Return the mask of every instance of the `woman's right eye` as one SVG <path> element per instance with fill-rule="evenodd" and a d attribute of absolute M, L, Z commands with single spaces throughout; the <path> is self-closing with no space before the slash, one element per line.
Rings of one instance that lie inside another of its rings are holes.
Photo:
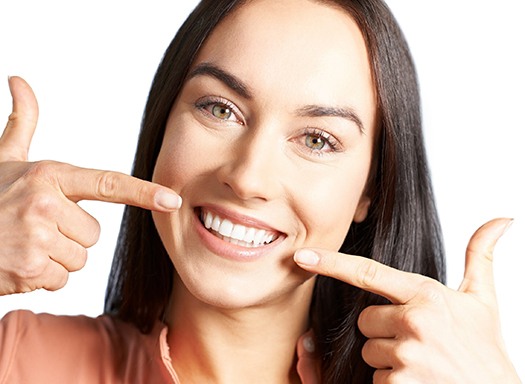
<path fill-rule="evenodd" d="M 242 120 L 237 116 L 241 114 L 240 113 L 235 105 L 229 101 L 225 99 L 221 98 L 205 98 L 198 101 L 195 105 L 197 108 L 208 116 L 215 119 L 243 124 Z"/>

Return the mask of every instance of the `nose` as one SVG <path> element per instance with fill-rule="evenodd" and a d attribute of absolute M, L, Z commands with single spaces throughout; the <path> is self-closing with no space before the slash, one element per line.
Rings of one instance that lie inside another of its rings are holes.
<path fill-rule="evenodd" d="M 268 201 L 278 196 L 281 191 L 282 185 L 281 181 L 284 168 L 280 167 L 279 161 L 281 152 L 279 140 L 267 134 L 255 134 L 255 133 L 233 143 L 229 149 L 229 155 L 224 163 L 218 171 L 218 180 L 225 185 L 240 199 L 244 201 L 253 200 Z"/>

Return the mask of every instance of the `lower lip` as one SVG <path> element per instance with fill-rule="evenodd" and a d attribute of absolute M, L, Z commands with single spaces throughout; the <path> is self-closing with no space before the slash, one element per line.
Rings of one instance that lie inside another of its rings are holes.
<path fill-rule="evenodd" d="M 263 257 L 273 250 L 279 243 L 283 241 L 283 236 L 281 236 L 269 244 L 258 247 L 250 248 L 244 247 L 227 242 L 217 237 L 207 230 L 199 219 L 197 215 L 194 215 L 194 226 L 199 236 L 207 248 L 212 252 L 217 255 L 230 260 L 247 262 L 245 261 L 254 261 Z"/>

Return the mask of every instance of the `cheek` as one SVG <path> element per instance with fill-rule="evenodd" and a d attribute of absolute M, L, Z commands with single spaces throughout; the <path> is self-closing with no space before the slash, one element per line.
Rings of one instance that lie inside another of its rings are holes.
<path fill-rule="evenodd" d="M 355 211 L 355 206 L 346 202 L 337 205 L 333 202 L 343 200 L 343 196 L 335 196 L 332 201 L 326 204 L 320 204 L 314 201 L 311 203 L 316 209 L 310 212 L 304 223 L 307 228 L 307 244 L 332 250 L 338 250 L 342 244 L 348 230 L 352 222 L 352 218 Z"/>
<path fill-rule="evenodd" d="M 196 182 L 202 174 L 206 174 L 206 166 L 205 157 L 196 155 L 200 147 L 197 139 L 188 134 L 189 131 L 183 123 L 174 126 L 169 121 L 153 174 L 152 181 L 170 188 L 179 194 L 183 200 L 183 208 L 171 214 L 152 212 L 155 225 L 168 252 L 173 257 L 176 253 L 176 245 L 184 243 L 183 238 L 188 235 L 190 225 L 188 224 L 192 218 L 191 206 L 186 205 L 187 198 L 197 191 Z"/>
<path fill-rule="evenodd" d="M 158 158 L 153 174 L 152 181 L 168 187 L 180 194 L 183 187 L 190 174 L 192 165 L 191 162 L 186 162 L 183 151 L 179 152 L 173 150 L 167 146 L 163 145 Z"/>
<path fill-rule="evenodd" d="M 297 207 L 305 229 L 305 245 L 335 250 L 340 248 L 353 221 L 356 210 L 363 197 L 363 192 L 365 188 L 368 172 L 367 168 L 342 175 L 333 175 L 318 183 L 311 183 L 306 192 L 300 198 L 300 203 Z"/>
<path fill-rule="evenodd" d="M 184 129 L 177 129 L 173 128 L 167 130 L 154 170 L 152 181 L 163 185 L 172 189 L 177 193 L 182 194 L 185 186 L 192 177 L 204 167 L 203 160 L 204 157 L 195 155 L 198 151 L 198 146 L 192 138 L 188 135 Z"/>

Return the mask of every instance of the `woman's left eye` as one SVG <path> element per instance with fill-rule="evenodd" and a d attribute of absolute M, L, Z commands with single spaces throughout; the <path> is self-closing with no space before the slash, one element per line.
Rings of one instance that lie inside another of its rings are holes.
<path fill-rule="evenodd" d="M 215 105 L 211 105 L 211 112 L 213 116 L 222 120 L 229 120 L 233 114 L 232 110 L 227 106 L 226 105 L 218 104 L 213 104 Z"/>
<path fill-rule="evenodd" d="M 330 134 L 324 131 L 316 129 L 313 130 L 309 129 L 304 134 L 302 137 L 304 138 L 304 145 L 308 148 L 311 153 L 321 154 L 327 152 L 337 152 L 341 150 L 341 145 L 337 139 Z"/>
<path fill-rule="evenodd" d="M 198 109 L 204 112 L 214 118 L 219 120 L 226 121 L 231 121 L 243 124 L 242 121 L 238 118 L 238 114 L 237 109 L 232 103 L 225 99 L 219 98 L 205 98 L 198 101 L 195 105 Z"/>
<path fill-rule="evenodd" d="M 305 141 L 305 145 L 309 148 L 313 150 L 322 150 L 327 144 L 325 139 L 319 136 L 307 135 L 306 134 Z"/>

